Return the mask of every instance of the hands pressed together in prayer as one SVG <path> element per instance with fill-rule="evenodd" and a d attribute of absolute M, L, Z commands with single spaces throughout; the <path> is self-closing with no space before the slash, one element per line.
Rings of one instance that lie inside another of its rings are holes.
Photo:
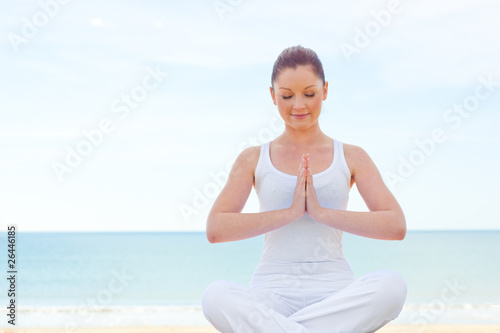
<path fill-rule="evenodd" d="M 292 206 L 290 208 L 296 215 L 297 219 L 303 216 L 305 212 L 313 219 L 317 219 L 318 216 L 322 208 L 319 204 L 313 183 L 313 179 L 309 157 L 309 154 L 303 154 L 301 163 L 299 168 L 295 190 L 294 190 Z"/>

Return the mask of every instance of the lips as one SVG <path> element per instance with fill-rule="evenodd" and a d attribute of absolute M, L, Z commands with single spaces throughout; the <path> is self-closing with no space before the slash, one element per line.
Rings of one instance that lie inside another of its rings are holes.
<path fill-rule="evenodd" d="M 310 114 L 292 114 L 293 117 L 297 119 L 302 119 L 309 115 Z"/>

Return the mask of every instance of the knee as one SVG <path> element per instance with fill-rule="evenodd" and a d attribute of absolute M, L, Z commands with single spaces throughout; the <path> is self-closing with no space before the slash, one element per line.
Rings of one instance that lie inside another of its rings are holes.
<path fill-rule="evenodd" d="M 400 311 L 406 299 L 407 295 L 407 286 L 406 282 L 403 277 L 399 274 L 391 270 L 382 270 L 376 272 L 379 277 L 379 288 L 378 288 L 380 297 L 386 302 L 393 306 Z"/>
<path fill-rule="evenodd" d="M 204 313 L 207 318 L 218 314 L 225 310 L 229 309 L 230 307 L 234 307 L 234 303 L 232 299 L 233 291 L 234 289 L 233 282 L 225 280 L 219 280 L 214 282 L 213 282 L 206 287 L 203 293 L 201 298 L 202 308 Z"/>
<path fill-rule="evenodd" d="M 223 280 L 219 280 L 211 283 L 206 287 L 202 294 L 201 301 L 203 310 L 205 311 L 211 308 L 217 308 L 217 303 L 221 298 L 227 288 L 227 281 Z"/>

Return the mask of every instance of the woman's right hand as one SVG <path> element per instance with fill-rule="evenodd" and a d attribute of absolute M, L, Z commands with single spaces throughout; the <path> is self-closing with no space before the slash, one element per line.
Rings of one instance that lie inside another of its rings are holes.
<path fill-rule="evenodd" d="M 293 215 L 294 221 L 302 217 L 306 211 L 306 185 L 307 171 L 308 171 L 305 167 L 305 158 L 307 158 L 309 154 L 303 154 L 298 173 L 297 180 L 293 195 L 293 201 L 291 207 L 289 208 Z"/>

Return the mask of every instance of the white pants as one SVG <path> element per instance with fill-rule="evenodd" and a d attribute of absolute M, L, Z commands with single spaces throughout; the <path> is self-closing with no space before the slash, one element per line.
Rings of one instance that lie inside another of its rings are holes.
<path fill-rule="evenodd" d="M 402 309 L 407 293 L 406 283 L 401 276 L 391 270 L 378 270 L 359 277 L 343 289 L 332 292 L 319 288 L 298 289 L 286 288 L 256 288 L 225 280 L 215 281 L 206 288 L 202 296 L 202 306 L 205 317 L 219 332 L 228 333 L 345 333 L 359 333 L 374 332 L 398 316 Z"/>

